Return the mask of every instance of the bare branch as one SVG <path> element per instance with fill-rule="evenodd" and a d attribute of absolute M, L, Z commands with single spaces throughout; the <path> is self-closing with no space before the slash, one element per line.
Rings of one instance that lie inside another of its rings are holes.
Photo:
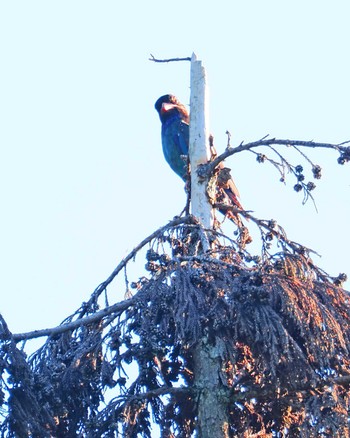
<path fill-rule="evenodd" d="M 320 380 L 318 385 L 313 385 L 309 384 L 305 385 L 301 385 L 295 388 L 287 394 L 285 394 L 286 399 L 292 398 L 297 394 L 305 396 L 316 391 L 320 391 L 327 387 L 331 387 L 334 385 L 339 385 L 345 388 L 348 388 L 350 384 L 350 376 L 341 376 L 329 378 L 330 379 Z M 235 385 L 227 391 L 230 393 L 230 398 L 232 402 L 245 401 L 251 399 L 266 400 L 270 400 L 274 397 L 275 393 L 275 388 L 268 388 L 267 390 L 263 390 L 261 387 L 249 389 L 243 392 L 242 392 L 240 387 L 238 391 L 235 390 Z"/>
<path fill-rule="evenodd" d="M 250 212 L 246 210 L 240 210 L 234 207 L 224 204 L 214 204 L 214 208 L 219 208 L 223 210 L 229 210 L 236 214 L 240 214 L 247 219 L 251 220 L 253 222 L 260 228 L 264 228 L 275 237 L 279 240 L 283 242 L 287 245 L 292 249 L 298 253 L 312 253 L 316 255 L 321 256 L 317 252 L 311 249 L 292 241 L 287 238 L 283 230 L 278 226 L 279 230 L 275 229 L 267 220 L 259 219 L 250 214 Z"/>
<path fill-rule="evenodd" d="M 191 387 L 171 387 L 165 386 L 145 392 L 141 392 L 137 394 L 125 394 L 126 402 L 129 405 L 136 401 L 145 400 L 149 400 L 160 396 L 169 394 L 173 395 L 182 394 L 188 394 L 195 396 L 197 392 L 202 390 L 203 388 L 195 385 Z M 271 399 L 275 393 L 275 388 L 269 388 L 265 391 L 260 387 L 256 389 L 252 388 L 247 389 L 243 393 L 239 384 L 239 391 L 236 390 L 237 385 L 233 385 L 233 388 L 221 388 L 222 392 L 226 392 L 232 401 L 244 401 L 252 398 L 261 399 Z M 336 384 L 345 387 L 349 387 L 350 383 L 350 375 L 342 376 L 334 377 L 320 381 L 318 385 L 301 385 L 296 387 L 293 392 L 290 392 L 289 397 L 291 397 L 297 393 L 303 393 L 305 394 L 310 391 L 320 390 L 326 387 Z"/>
<path fill-rule="evenodd" d="M 101 320 L 105 317 L 113 313 L 120 313 L 135 303 L 136 299 L 134 296 L 133 298 L 123 301 L 107 307 L 95 313 L 85 317 L 51 328 L 36 330 L 29 332 L 25 333 L 13 334 L 12 339 L 16 342 L 47 336 L 52 336 L 64 333 L 64 332 L 76 329 L 76 328 L 90 324 Z M 0 335 L 0 340 L 2 337 Z"/>
<path fill-rule="evenodd" d="M 94 299 L 99 296 L 114 279 L 119 273 L 127 264 L 131 260 L 136 256 L 137 252 L 154 239 L 163 234 L 167 230 L 182 224 L 195 224 L 197 223 L 194 217 L 190 215 L 183 218 L 176 217 L 166 225 L 160 228 L 151 234 L 147 237 L 141 242 L 121 261 L 112 273 L 105 281 L 98 286 L 92 295 L 91 299 Z"/>
<path fill-rule="evenodd" d="M 100 311 L 90 315 L 83 317 L 86 306 L 83 305 L 80 314 L 76 320 L 72 321 L 68 318 L 65 323 L 55 327 L 44 329 L 35 330 L 30 332 L 13 334 L 11 338 L 16 342 L 47 336 L 51 336 L 63 333 L 101 320 L 105 317 L 114 313 L 120 313 L 135 303 L 136 299 L 135 297 L 106 307 Z M 175 227 L 182 224 L 196 224 L 195 218 L 192 216 L 187 216 L 184 218 L 176 218 L 150 235 L 141 242 L 122 260 L 106 281 L 105 281 L 98 286 L 92 295 L 95 298 L 109 285 L 122 269 L 126 266 L 128 262 L 134 258 L 139 250 L 152 240 L 161 235 L 168 229 Z M 0 334 L 0 339 L 7 339 L 6 334 Z"/>
<path fill-rule="evenodd" d="M 312 141 L 290 140 L 276 139 L 274 138 L 270 139 L 266 139 L 264 136 L 262 139 L 252 142 L 245 144 L 242 143 L 238 146 L 234 148 L 227 148 L 223 153 L 216 157 L 213 161 L 208 164 L 206 169 L 209 176 L 219 163 L 225 160 L 226 158 L 239 152 L 246 151 L 259 147 L 277 145 L 298 147 L 319 148 L 324 148 L 333 149 L 340 152 L 344 153 L 345 155 L 349 155 L 349 147 L 350 140 L 339 144 L 321 143 L 316 142 Z"/>
<path fill-rule="evenodd" d="M 145 392 L 141 392 L 137 394 L 129 395 L 131 394 L 127 394 L 126 393 L 125 398 L 127 398 L 127 404 L 130 404 L 135 401 L 140 400 L 146 400 L 150 399 L 164 395 L 171 394 L 171 395 L 182 394 L 190 394 L 193 392 L 191 388 L 187 387 L 174 387 L 164 386 L 166 387 L 161 387 L 156 389 Z"/>
<path fill-rule="evenodd" d="M 182 61 L 191 61 L 191 57 L 178 58 L 160 59 L 155 58 L 152 54 L 149 55 L 152 56 L 148 59 L 151 61 L 161 63 L 173 62 Z"/>

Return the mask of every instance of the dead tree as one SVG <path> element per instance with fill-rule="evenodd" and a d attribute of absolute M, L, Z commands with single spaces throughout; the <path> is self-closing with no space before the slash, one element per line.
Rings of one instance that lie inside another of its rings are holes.
<path fill-rule="evenodd" d="M 116 268 L 109 278 L 98 286 L 87 301 L 58 327 L 19 334 L 11 333 L 4 318 L 0 319 L 0 364 L 2 376 L 0 399 L 3 406 L 3 420 L 0 430 L 2 437 L 117 437 L 156 436 L 158 428 L 162 437 L 237 437 L 349 437 L 350 331 L 350 313 L 349 294 L 342 287 L 346 274 L 332 277 L 315 265 L 311 249 L 289 239 L 283 229 L 273 220 L 258 219 L 248 212 L 234 212 L 260 231 L 261 241 L 259 254 L 250 252 L 240 234 L 225 235 L 216 219 L 210 229 L 193 215 L 181 215 L 143 240 Z M 244 150 L 254 154 L 259 162 L 273 164 L 283 180 L 289 172 L 296 178 L 294 189 L 303 193 L 305 201 L 313 196 L 314 181 L 306 182 L 306 166 L 317 181 L 321 176 L 321 167 L 311 162 L 305 153 L 306 148 L 332 148 L 338 155 L 339 165 L 350 160 L 350 146 L 265 138 L 255 142 L 231 147 L 229 140 L 225 152 L 208 163 L 203 163 L 197 170 L 206 185 L 211 208 L 231 208 L 219 204 L 210 194 L 210 188 L 220 176 L 221 162 L 229 156 Z M 120 277 L 124 278 L 126 295 L 124 301 L 114 304 L 107 288 Z M 21 343 L 42 336 L 48 337 L 42 347 L 28 358 Z M 144 258 L 146 274 L 132 281 L 128 277 L 128 265 Z M 294 147 L 306 164 L 293 164 L 283 155 L 282 146 Z"/>

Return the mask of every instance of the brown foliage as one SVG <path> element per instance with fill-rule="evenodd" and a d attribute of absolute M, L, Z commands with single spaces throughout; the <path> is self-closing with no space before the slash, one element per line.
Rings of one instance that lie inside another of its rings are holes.
<path fill-rule="evenodd" d="M 10 376 L 6 389 L 10 393 L 8 414 L 2 426 L 3 436 L 21 436 L 28 432 L 33 436 L 114 436 L 118 433 L 131 437 L 141 434 L 151 436 L 150 410 L 164 436 L 191 436 L 196 426 L 196 388 L 193 384 L 193 347 L 204 335 L 220 354 L 222 365 L 221 388 L 229 399 L 229 436 L 348 436 L 349 334 L 349 295 L 315 267 L 301 247 L 284 240 L 284 251 L 271 257 L 253 258 L 213 232 L 211 240 L 213 250 L 205 255 L 200 252 L 203 231 L 198 224 L 187 222 L 162 230 L 150 240 L 145 263 L 150 275 L 130 284 L 136 291 L 129 305 L 105 314 L 97 321 L 84 325 L 84 318 L 95 313 L 107 285 L 98 288 L 91 297 L 65 324 L 81 319 L 81 325 L 50 337 L 42 348 L 28 360 L 16 347 L 14 339 L 2 319 L 2 337 L 1 366 Z M 135 378 L 128 377 L 130 363 L 138 363 L 138 372 Z M 101 403 L 107 390 L 111 394 L 104 407 Z"/>

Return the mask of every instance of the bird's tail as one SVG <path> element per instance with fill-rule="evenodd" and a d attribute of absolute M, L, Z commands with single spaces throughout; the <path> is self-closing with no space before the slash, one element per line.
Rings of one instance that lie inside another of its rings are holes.
<path fill-rule="evenodd" d="M 224 188 L 219 196 L 222 197 L 223 193 L 226 199 L 221 199 L 224 203 L 219 206 L 219 211 L 224 215 L 236 225 L 238 229 L 238 240 L 242 247 L 244 247 L 253 241 L 249 233 L 248 228 L 244 225 L 238 212 L 244 210 L 236 195 L 230 188 Z"/>

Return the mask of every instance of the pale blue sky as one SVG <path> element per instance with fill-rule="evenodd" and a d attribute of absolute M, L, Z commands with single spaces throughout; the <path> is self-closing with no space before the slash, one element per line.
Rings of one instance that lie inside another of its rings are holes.
<path fill-rule="evenodd" d="M 96 286 L 108 276 L 120 259 L 142 239 L 182 210 L 185 200 L 182 182 L 168 167 L 163 158 L 160 141 L 160 123 L 152 105 L 160 95 L 170 92 L 189 103 L 189 63 L 156 64 L 148 61 L 150 52 L 157 57 L 190 56 L 194 50 L 207 68 L 211 96 L 210 117 L 217 148 L 222 151 L 226 144 L 225 130 L 232 132 L 232 144 L 259 139 L 266 134 L 277 137 L 332 142 L 349 140 L 350 65 L 349 56 L 350 30 L 350 5 L 348 1 L 204 1 L 147 1 L 20 1 L 0 2 L 0 137 L 1 159 L 0 185 L 2 208 L 0 228 L 1 310 L 12 331 L 16 332 L 56 325 L 88 298 Z M 291 238 L 312 247 L 323 256 L 317 263 L 333 275 L 343 271 L 349 272 L 350 167 L 336 165 L 336 154 L 325 151 L 311 154 L 324 171 L 315 194 L 319 213 L 311 203 L 301 206 L 302 196 L 292 191 L 293 179 L 287 187 L 278 182 L 279 176 L 266 164 L 260 166 L 250 154 L 235 155 L 228 164 L 241 193 L 243 205 L 261 218 L 276 218 Z M 123 299 L 124 291 L 116 289 L 115 300 Z"/>

